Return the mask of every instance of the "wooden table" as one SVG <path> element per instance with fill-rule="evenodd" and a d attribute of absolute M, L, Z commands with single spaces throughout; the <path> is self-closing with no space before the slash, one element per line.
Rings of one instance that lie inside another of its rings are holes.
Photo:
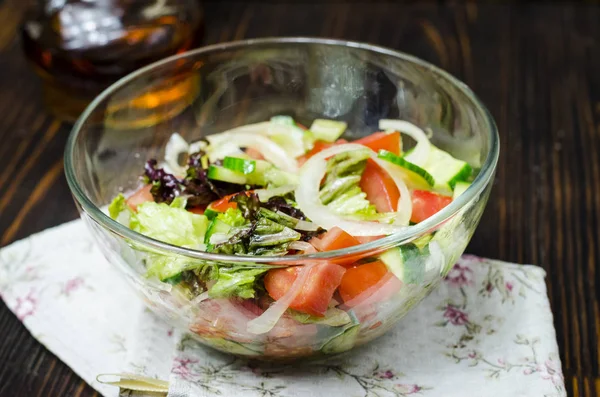
<path fill-rule="evenodd" d="M 483 219 L 468 250 L 472 253 L 514 262 L 539 264 L 549 272 L 547 280 L 567 388 L 570 396 L 600 396 L 600 287 L 600 25 L 600 6 L 563 3 L 553 5 L 477 4 L 458 5 L 423 2 L 416 4 L 374 3 L 282 4 L 258 1 L 242 3 L 206 3 L 206 44 L 252 37 L 302 35 L 332 37 L 371 42 L 411 53 L 440 66 L 469 84 L 494 114 L 500 131 L 502 147 L 494 190 Z M 39 82 L 23 58 L 16 27 L 24 9 L 18 0 L 0 0 L 0 160 L 0 246 L 78 217 L 63 174 L 63 150 L 70 128 L 43 112 Z M 0 303 L 0 396 L 88 396 L 97 394 L 56 357 L 35 340 L 5 306 Z"/>

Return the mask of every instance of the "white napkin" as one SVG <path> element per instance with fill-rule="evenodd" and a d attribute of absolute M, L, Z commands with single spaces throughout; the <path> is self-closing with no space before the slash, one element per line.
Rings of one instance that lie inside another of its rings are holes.
<path fill-rule="evenodd" d="M 0 250 L 0 293 L 3 300 L 36 338 L 104 396 L 119 396 L 119 389 L 96 381 L 98 374 L 127 372 L 169 381 L 169 397 L 230 395 L 263 396 L 409 396 L 565 396 L 564 383 L 542 269 L 534 266 L 511 264 L 464 255 L 443 284 L 411 312 L 390 332 L 377 340 L 340 357 L 298 365 L 267 365 L 228 356 L 202 346 L 189 337 L 183 336 L 151 314 L 102 256 L 81 221 L 74 221 L 29 237 Z"/>

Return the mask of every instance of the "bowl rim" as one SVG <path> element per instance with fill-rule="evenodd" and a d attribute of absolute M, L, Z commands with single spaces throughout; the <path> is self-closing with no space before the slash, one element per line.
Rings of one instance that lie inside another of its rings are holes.
<path fill-rule="evenodd" d="M 271 37 L 265 38 L 241 40 L 215 44 L 171 56 L 143 67 L 123 77 L 107 88 L 91 102 L 77 120 L 72 129 L 67 142 L 64 155 L 65 173 L 68 184 L 76 201 L 85 213 L 95 222 L 121 237 L 163 253 L 180 255 L 195 259 L 234 263 L 264 263 L 294 265 L 294 261 L 305 262 L 309 260 L 328 259 L 369 252 L 382 251 L 411 241 L 442 224 L 482 193 L 494 175 L 499 156 L 499 137 L 496 125 L 489 111 L 467 85 L 442 69 L 418 58 L 389 48 L 361 42 L 311 37 Z M 466 191 L 440 211 L 424 221 L 398 232 L 374 241 L 347 248 L 310 254 L 278 256 L 261 256 L 216 254 L 173 245 L 141 234 L 112 219 L 89 199 L 76 179 L 72 160 L 74 153 L 76 140 L 90 114 L 109 96 L 131 81 L 157 68 L 182 59 L 216 51 L 249 47 L 255 45 L 283 44 L 315 44 L 327 46 L 348 47 L 390 56 L 423 67 L 441 79 L 446 81 L 463 93 L 472 103 L 473 107 L 484 116 L 490 147 L 486 160 L 482 166 L 478 175 Z"/>

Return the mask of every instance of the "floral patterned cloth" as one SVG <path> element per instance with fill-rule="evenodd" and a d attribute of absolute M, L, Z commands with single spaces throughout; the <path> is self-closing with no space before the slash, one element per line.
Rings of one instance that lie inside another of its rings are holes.
<path fill-rule="evenodd" d="M 518 265 L 464 255 L 439 287 L 389 333 L 369 344 L 336 358 L 299 365 L 267 365 L 231 357 L 201 346 L 191 338 L 182 336 L 148 312 L 101 255 L 81 221 L 75 221 L 27 238 L 0 250 L 0 293 L 3 300 L 34 336 L 104 396 L 118 396 L 119 390 L 96 381 L 96 375 L 103 373 L 131 372 L 170 381 L 169 397 L 198 396 L 308 396 L 313 397 L 337 395 L 374 397 L 401 396 L 565 396 L 564 383 L 542 269 L 534 266 Z"/>

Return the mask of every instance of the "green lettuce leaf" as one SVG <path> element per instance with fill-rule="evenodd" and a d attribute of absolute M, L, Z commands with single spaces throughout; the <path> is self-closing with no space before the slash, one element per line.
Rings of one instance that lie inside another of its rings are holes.
<path fill-rule="evenodd" d="M 183 247 L 200 249 L 204 248 L 203 240 L 208 224 L 207 218 L 203 215 L 194 214 L 181 207 L 186 205 L 176 198 L 171 205 L 163 203 L 146 202 L 138 206 L 136 215 L 137 223 L 133 229 L 149 237 L 171 244 Z"/>
<path fill-rule="evenodd" d="M 327 171 L 324 183 L 320 190 L 320 201 L 332 211 L 340 215 L 357 215 L 368 216 L 376 214 L 376 208 L 367 200 L 366 195 L 361 189 L 359 185 L 362 174 L 366 166 L 366 162 L 370 155 L 368 151 L 359 150 L 355 151 L 340 153 L 329 160 L 327 164 Z"/>
<path fill-rule="evenodd" d="M 234 227 L 242 226 L 246 224 L 247 222 L 242 213 L 239 209 L 235 208 L 230 208 L 225 212 L 220 214 L 216 217 L 220 220 Z"/>
<path fill-rule="evenodd" d="M 236 296 L 245 299 L 255 298 L 256 284 L 259 279 L 269 268 L 226 268 L 220 267 L 216 283 L 209 289 L 209 296 L 212 298 L 226 298 Z"/>
<path fill-rule="evenodd" d="M 307 323 L 326 325 L 334 327 L 345 325 L 353 321 L 348 313 L 340 309 L 333 307 L 329 307 L 323 317 L 312 316 L 308 314 L 299 312 L 292 309 L 288 309 L 288 312 L 292 318 L 299 322 L 305 324 L 309 324 Z"/>

